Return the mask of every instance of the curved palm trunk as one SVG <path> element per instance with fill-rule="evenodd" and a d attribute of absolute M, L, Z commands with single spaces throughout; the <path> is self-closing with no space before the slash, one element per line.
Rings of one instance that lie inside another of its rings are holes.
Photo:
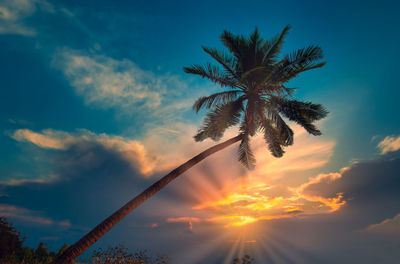
<path fill-rule="evenodd" d="M 227 147 L 242 139 L 242 135 L 239 135 L 224 142 L 214 146 L 204 151 L 178 167 L 152 185 L 140 194 L 131 200 L 118 210 L 98 225 L 77 242 L 71 246 L 61 255 L 56 259 L 54 263 L 61 264 L 68 264 L 73 263 L 75 259 L 79 256 L 104 235 L 113 227 L 133 210 L 144 202 L 157 192 L 167 185 L 167 184 L 192 167 L 210 155 Z"/>

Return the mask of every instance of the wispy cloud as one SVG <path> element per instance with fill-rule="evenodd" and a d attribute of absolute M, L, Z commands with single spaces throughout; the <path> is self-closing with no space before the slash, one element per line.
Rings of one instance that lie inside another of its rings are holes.
<path fill-rule="evenodd" d="M 382 155 L 387 153 L 396 151 L 400 149 L 400 136 L 394 137 L 396 136 L 386 136 L 382 141 L 378 143 L 378 147 L 381 151 L 381 153 Z"/>
<path fill-rule="evenodd" d="M 384 234 L 387 235 L 398 236 L 400 233 L 400 214 L 397 214 L 396 216 L 392 218 L 388 218 L 378 223 L 369 225 L 364 231 L 372 233 Z"/>
<path fill-rule="evenodd" d="M 44 130 L 40 133 L 27 129 L 17 129 L 12 136 L 15 140 L 25 142 L 29 142 L 34 144 L 41 148 L 54 149 L 60 150 L 65 149 L 72 143 L 76 142 L 77 138 L 76 138 L 65 132 L 52 130 L 50 129 Z"/>
<path fill-rule="evenodd" d="M 102 108 L 115 108 L 131 112 L 134 105 L 136 110 L 140 107 L 153 110 L 159 107 L 167 90 L 167 86 L 174 86 L 175 89 L 185 84 L 179 81 L 176 77 L 167 75 L 157 75 L 150 71 L 143 70 L 131 61 L 126 59 L 118 60 L 103 55 L 91 54 L 87 54 L 74 50 L 68 49 L 64 49 L 55 54 L 54 61 L 54 65 L 62 70 L 67 79 L 78 95 L 83 96 L 87 104 L 96 106 Z"/>
<path fill-rule="evenodd" d="M 169 218 L 165 221 L 168 223 L 187 223 L 190 231 L 193 231 L 193 223 L 196 222 L 201 222 L 201 219 L 196 217 L 178 217 L 174 218 Z"/>
<path fill-rule="evenodd" d="M 36 34 L 35 29 L 30 27 L 25 24 L 24 20 L 32 16 L 36 12 L 38 8 L 46 12 L 54 12 L 54 8 L 51 4 L 44 0 L 5 0 L 0 3 L 0 34 L 15 34 L 28 36 L 32 36 Z"/>
<path fill-rule="evenodd" d="M 15 206 L 6 204 L 0 204 L 0 216 L 9 218 L 14 219 L 25 222 L 38 224 L 45 225 L 57 225 L 63 227 L 70 227 L 71 223 L 67 220 L 61 221 L 55 221 L 49 218 L 41 216 L 40 215 L 39 213 L 28 209 Z"/>
<path fill-rule="evenodd" d="M 41 184 L 49 183 L 57 179 L 57 177 L 53 176 L 48 178 L 32 179 L 12 179 L 5 182 L 0 182 L 0 184 L 3 184 L 9 186 L 18 186 L 20 185 L 36 183 Z M 1 193 L 0 195 L 1 197 Z"/>

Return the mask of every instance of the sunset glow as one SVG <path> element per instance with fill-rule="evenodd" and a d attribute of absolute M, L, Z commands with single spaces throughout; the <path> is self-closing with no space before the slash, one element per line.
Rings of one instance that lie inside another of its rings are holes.
<path fill-rule="evenodd" d="M 47 253 L 49 258 L 78 254 L 77 263 L 94 263 L 93 255 L 112 247 L 126 247 L 129 254 L 144 251 L 154 255 L 153 264 L 158 256 L 168 256 L 168 264 L 245 264 L 398 263 L 400 258 L 400 131 L 398 65 L 400 60 L 399 1 L 262 1 L 258 0 L 240 1 L 130 1 L 0 0 L 0 225 L 0 258 L 0 263 L 54 263 L 51 259 L 44 260 L 41 253 Z M 12 225 L 20 236 L 20 244 L 1 233 Z"/>

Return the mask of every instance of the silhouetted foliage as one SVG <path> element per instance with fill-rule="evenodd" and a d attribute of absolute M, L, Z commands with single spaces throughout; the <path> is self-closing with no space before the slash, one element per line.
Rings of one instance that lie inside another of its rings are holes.
<path fill-rule="evenodd" d="M 130 253 L 126 247 L 122 245 L 118 245 L 113 247 L 108 247 L 105 251 L 101 248 L 95 250 L 92 256 L 92 263 L 99 264 L 170 264 L 170 260 L 168 256 L 164 255 L 160 255 L 152 256 L 149 251 L 143 250 L 145 251 L 138 251 L 134 253 Z"/>
<path fill-rule="evenodd" d="M 36 249 L 31 248 L 23 245 L 25 238 L 22 238 L 20 231 L 16 230 L 11 223 L 10 223 L 4 218 L 0 216 L 0 264 L 15 264 L 19 263 L 24 264 L 49 264 L 55 259 L 56 253 L 50 251 L 46 248 L 46 244 L 41 241 Z M 64 250 L 69 246 L 64 245 L 60 250 Z"/>
<path fill-rule="evenodd" d="M 241 258 L 236 258 L 233 260 L 233 264 L 253 264 L 255 263 L 253 258 L 252 257 L 248 255 L 245 255 Z"/>
<path fill-rule="evenodd" d="M 0 218 L 0 261 L 13 260 L 11 257 L 21 252 L 23 241 L 24 243 L 24 238 L 21 238 L 20 233 L 20 232 L 15 229 L 11 223 L 7 222 L 5 218 L 1 217 Z"/>

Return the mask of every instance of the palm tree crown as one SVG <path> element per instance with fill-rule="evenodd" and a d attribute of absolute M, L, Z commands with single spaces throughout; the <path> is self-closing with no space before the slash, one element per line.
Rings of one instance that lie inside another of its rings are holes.
<path fill-rule="evenodd" d="M 196 141 L 201 141 L 207 138 L 217 141 L 222 137 L 224 132 L 228 127 L 240 124 L 241 142 L 239 146 L 239 161 L 248 168 L 254 168 L 255 158 L 250 148 L 250 138 L 258 131 L 262 132 L 269 149 L 273 156 L 280 157 L 284 154 L 283 148 L 293 144 L 293 131 L 286 123 L 281 114 L 288 119 L 297 123 L 306 129 L 311 135 L 322 135 L 313 123 L 318 120 L 324 118 L 328 112 L 322 105 L 309 102 L 303 102 L 293 99 L 293 88 L 287 88 L 285 84 L 300 73 L 324 66 L 326 62 L 319 62 L 323 57 L 322 49 L 318 46 L 309 46 L 298 50 L 279 58 L 285 36 L 289 33 L 290 26 L 286 26 L 281 33 L 269 40 L 265 40 L 260 37 L 257 27 L 248 38 L 225 31 L 221 35 L 221 41 L 229 51 L 228 53 L 212 48 L 203 47 L 203 50 L 219 63 L 219 67 L 210 63 L 202 65 L 198 64 L 183 68 L 185 72 L 202 76 L 221 86 L 230 88 L 230 90 L 216 93 L 209 96 L 199 98 L 192 106 L 196 112 L 203 108 L 209 109 L 202 126 L 194 137 Z"/>

